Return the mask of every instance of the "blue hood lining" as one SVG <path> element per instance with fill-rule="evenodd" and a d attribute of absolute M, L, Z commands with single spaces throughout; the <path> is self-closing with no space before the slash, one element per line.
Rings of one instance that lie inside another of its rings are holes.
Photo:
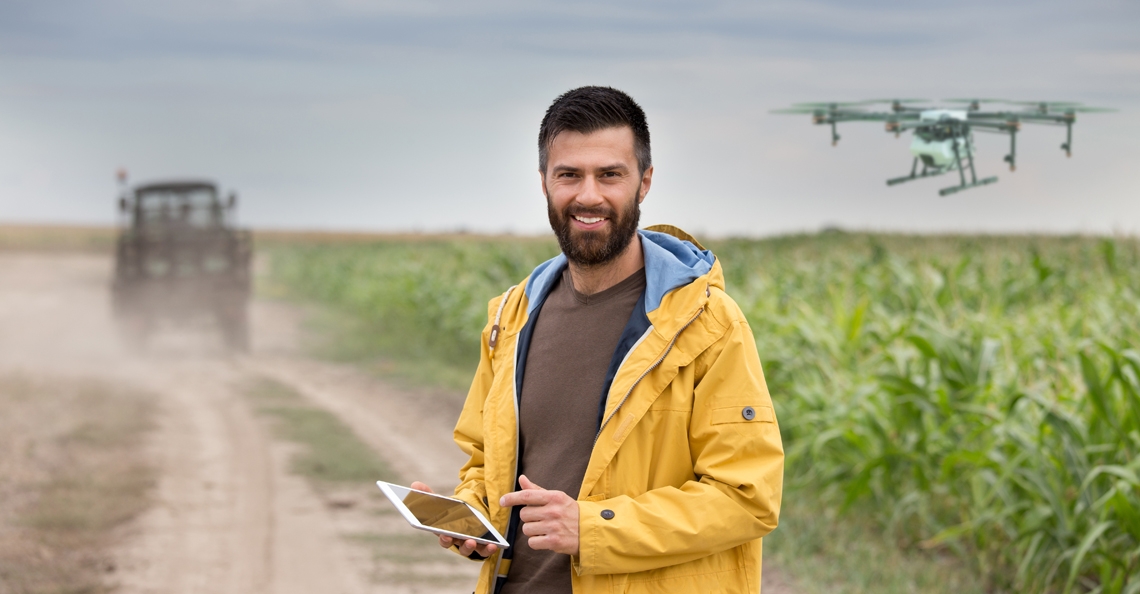
<path fill-rule="evenodd" d="M 644 257 L 646 278 L 645 313 L 649 314 L 657 309 L 666 294 L 676 288 L 687 285 L 710 271 L 716 258 L 711 251 L 700 249 L 692 243 L 665 233 L 643 230 L 639 230 Z M 535 268 L 526 284 L 525 293 L 528 299 L 528 318 L 540 306 L 556 281 L 568 265 L 565 255 L 560 254 Z"/>

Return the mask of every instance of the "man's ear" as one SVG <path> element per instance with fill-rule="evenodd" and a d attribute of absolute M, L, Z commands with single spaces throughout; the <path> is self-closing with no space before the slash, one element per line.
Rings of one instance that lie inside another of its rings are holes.
<path fill-rule="evenodd" d="M 544 196 L 548 193 L 546 192 L 545 179 L 545 172 L 541 170 L 538 171 L 540 178 L 540 187 L 542 192 Z"/>
<path fill-rule="evenodd" d="M 638 202 L 639 204 L 643 202 L 650 189 L 652 182 L 653 166 L 651 166 L 642 173 L 640 186 L 641 186 L 640 196 L 638 198 Z"/>

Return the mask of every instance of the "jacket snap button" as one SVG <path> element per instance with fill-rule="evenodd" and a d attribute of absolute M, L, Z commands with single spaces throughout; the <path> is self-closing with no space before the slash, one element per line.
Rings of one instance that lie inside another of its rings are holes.
<path fill-rule="evenodd" d="M 752 406 L 747 406 L 743 408 L 742 413 L 743 418 L 750 421 L 754 419 L 756 415 L 755 411 Z"/>
<path fill-rule="evenodd" d="M 610 520 L 610 519 L 614 518 L 615 514 L 612 510 L 606 509 L 600 512 L 601 517 L 606 520 Z"/>

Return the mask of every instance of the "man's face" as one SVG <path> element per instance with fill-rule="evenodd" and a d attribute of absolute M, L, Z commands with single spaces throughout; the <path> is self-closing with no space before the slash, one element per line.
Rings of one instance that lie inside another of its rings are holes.
<path fill-rule="evenodd" d="M 651 186 L 652 166 L 639 175 L 632 130 L 628 127 L 614 127 L 587 134 L 569 131 L 560 133 L 554 138 L 548 151 L 547 170 L 542 173 L 543 190 L 547 198 L 549 219 L 563 252 L 571 262 L 584 266 L 594 266 L 606 263 L 618 256 L 631 241 L 638 225 L 640 212 L 639 206 Z"/>

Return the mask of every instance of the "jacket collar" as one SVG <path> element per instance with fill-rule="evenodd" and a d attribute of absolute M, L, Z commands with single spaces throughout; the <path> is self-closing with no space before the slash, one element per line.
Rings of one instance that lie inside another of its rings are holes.
<path fill-rule="evenodd" d="M 638 231 L 642 244 L 646 276 L 645 309 L 646 316 L 659 308 L 666 294 L 675 289 L 689 284 L 712 270 L 715 258 L 711 251 L 704 249 L 689 236 L 679 229 L 663 226 Z M 525 292 L 528 302 L 527 317 L 541 305 L 559 277 L 569 264 L 564 254 L 559 255 L 541 264 L 532 272 L 525 286 Z"/>

